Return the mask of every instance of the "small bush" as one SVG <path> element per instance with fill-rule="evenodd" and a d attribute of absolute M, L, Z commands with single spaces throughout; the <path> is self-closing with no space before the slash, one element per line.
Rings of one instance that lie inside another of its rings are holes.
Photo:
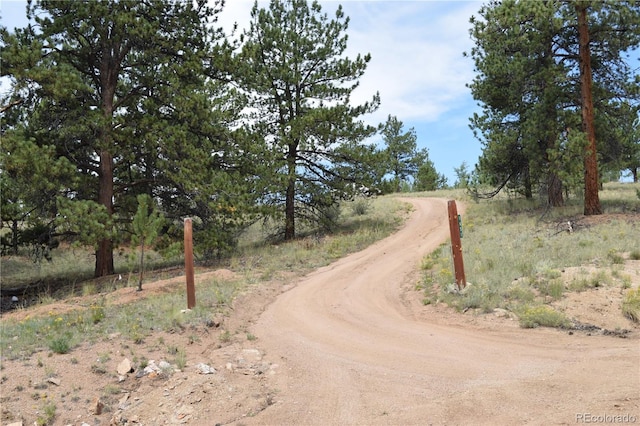
<path fill-rule="evenodd" d="M 353 201 L 353 202 L 351 206 L 352 211 L 354 215 L 358 216 L 362 216 L 368 213 L 370 206 L 370 202 L 368 199 L 364 198 L 358 198 Z"/>
<path fill-rule="evenodd" d="M 537 287 L 542 294 L 550 297 L 555 300 L 559 300 L 563 296 L 564 290 L 564 283 L 560 280 L 555 279 L 550 281 L 545 281 L 538 283 Z"/>
<path fill-rule="evenodd" d="M 631 251 L 629 258 L 632 260 L 640 260 L 640 250 L 635 250 Z"/>
<path fill-rule="evenodd" d="M 565 315 L 546 305 L 539 305 L 537 306 L 527 306 L 517 312 L 521 327 L 526 328 L 535 328 L 540 326 L 549 327 L 567 328 L 570 324 L 570 322 Z"/>
<path fill-rule="evenodd" d="M 42 413 L 36 420 L 35 424 L 38 426 L 45 426 L 53 423 L 56 416 L 56 411 L 57 407 L 56 407 L 55 403 L 51 402 L 47 404 L 42 408 Z"/>
<path fill-rule="evenodd" d="M 610 260 L 612 264 L 623 264 L 625 261 L 623 256 L 613 249 L 612 249 L 608 252 L 607 256 L 609 260 Z"/>
<path fill-rule="evenodd" d="M 175 357 L 175 363 L 178 369 L 183 370 L 184 370 L 185 367 L 187 363 L 187 359 L 186 352 L 184 349 L 179 349 L 176 354 Z"/>
<path fill-rule="evenodd" d="M 93 324 L 97 324 L 102 321 L 105 317 L 105 309 L 103 305 L 104 304 L 92 304 L 90 308 L 91 320 Z"/>
<path fill-rule="evenodd" d="M 71 348 L 70 336 L 67 333 L 59 337 L 54 338 L 49 341 L 49 349 L 53 352 L 59 354 L 65 354 L 69 352 Z"/>
<path fill-rule="evenodd" d="M 624 316 L 635 322 L 640 322 L 640 288 L 628 290 L 622 302 L 622 312 Z"/>

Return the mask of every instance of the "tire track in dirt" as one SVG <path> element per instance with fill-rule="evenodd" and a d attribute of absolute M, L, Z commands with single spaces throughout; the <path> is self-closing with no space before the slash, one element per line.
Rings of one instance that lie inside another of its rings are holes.
<path fill-rule="evenodd" d="M 242 420 L 243 424 L 298 425 L 447 424 L 574 424 L 583 415 L 633 416 L 640 423 L 640 349 L 638 339 L 621 339 L 598 336 L 568 335 L 557 330 L 487 329 L 438 324 L 416 311 L 419 305 L 404 302 L 403 293 L 419 279 L 419 263 L 423 256 L 438 247 L 449 236 L 445 199 L 416 198 L 408 200 L 415 208 L 402 230 L 368 248 L 311 273 L 267 308 L 252 329 L 268 359 L 281 366 L 274 378 L 275 403 L 254 417 Z"/>

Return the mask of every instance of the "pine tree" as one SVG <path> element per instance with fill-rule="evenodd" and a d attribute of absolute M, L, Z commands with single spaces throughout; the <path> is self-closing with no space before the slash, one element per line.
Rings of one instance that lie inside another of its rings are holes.
<path fill-rule="evenodd" d="M 359 117 L 376 109 L 380 101 L 377 94 L 370 101 L 358 106 L 351 106 L 350 95 L 365 71 L 370 55 L 358 56 L 353 60 L 343 56 L 347 46 L 346 32 L 349 20 L 339 6 L 333 19 L 322 13 L 319 3 L 315 1 L 309 4 L 304 0 L 272 0 L 267 8 L 261 10 L 256 2 L 252 10 L 250 27 L 241 38 L 242 46 L 236 78 L 241 88 L 250 96 L 252 110 L 248 118 L 263 148 L 265 196 L 263 202 L 276 208 L 284 217 L 284 239 L 293 239 L 296 234 L 296 218 L 317 224 L 332 218 L 336 200 L 347 195 L 348 182 L 359 186 L 370 173 L 372 151 L 360 143 L 375 132 L 375 128 L 363 124 Z"/>
<path fill-rule="evenodd" d="M 549 205 L 562 205 L 563 186 L 573 184 L 580 162 L 584 174 L 585 214 L 599 213 L 597 151 L 614 152 L 602 145 L 611 141 L 603 127 L 597 133 L 596 122 L 616 122 L 613 118 L 620 99 L 638 101 L 638 83 L 622 54 L 639 45 L 640 7 L 636 1 L 587 1 L 575 0 L 521 1 L 490 2 L 480 10 L 481 20 L 473 18 L 471 35 L 477 42 L 471 53 L 479 75 L 470 86 L 474 97 L 483 103 L 483 113 L 473 117 L 472 127 L 485 146 L 480 163 L 480 174 L 494 178 L 493 183 L 501 187 L 509 183 L 525 192 L 529 197 L 532 192 L 530 185 L 543 184 L 547 190 Z M 584 139 L 583 151 L 577 155 L 575 147 Z"/>
<path fill-rule="evenodd" d="M 131 241 L 133 245 L 139 245 L 140 249 L 140 263 L 139 270 L 138 291 L 142 291 L 142 284 L 144 273 L 145 248 L 152 244 L 157 237 L 161 227 L 163 225 L 164 219 L 155 208 L 151 197 L 145 194 L 142 194 L 137 196 L 138 207 L 132 221 L 132 237 Z"/>
<path fill-rule="evenodd" d="M 25 134 L 41 145 L 55 145 L 57 156 L 66 158 L 74 164 L 79 175 L 76 186 L 68 191 L 68 198 L 58 203 L 65 214 L 60 217 L 61 224 L 95 238 L 96 255 L 95 276 L 113 274 L 113 246 L 118 236 L 113 224 L 128 221 L 135 210 L 137 193 L 162 192 L 172 185 L 170 171 L 178 168 L 165 153 L 179 151 L 170 144 L 184 143 L 183 151 L 190 154 L 189 143 L 198 143 L 186 135 L 209 130 L 200 123 L 210 123 L 215 117 L 207 115 L 202 111 L 211 108 L 206 80 L 215 76 L 219 59 L 229 57 L 223 51 L 219 58 L 215 49 L 221 45 L 222 33 L 212 25 L 223 4 L 219 0 L 209 7 L 205 1 L 185 2 L 158 0 L 141 2 L 123 1 L 101 1 L 39 0 L 30 5 L 29 13 L 36 23 L 13 34 L 3 31 L 2 72 L 15 78 L 13 94 L 7 105 L 20 102 L 19 108 L 28 125 Z M 203 160 L 212 158 L 212 152 L 193 153 Z M 202 138 L 216 139 L 217 135 L 198 134 Z"/>
<path fill-rule="evenodd" d="M 417 150 L 417 136 L 414 128 L 404 132 L 403 127 L 403 122 L 390 114 L 381 129 L 381 133 L 385 146 L 383 153 L 385 154 L 387 171 L 391 174 L 396 187 L 395 190 L 399 193 L 402 183 L 407 181 L 409 177 L 415 178 L 419 169 L 428 159 L 428 153 L 426 149 Z"/>

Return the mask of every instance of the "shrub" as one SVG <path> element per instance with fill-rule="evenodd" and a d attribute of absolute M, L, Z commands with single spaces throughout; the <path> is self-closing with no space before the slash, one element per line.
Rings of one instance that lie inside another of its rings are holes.
<path fill-rule="evenodd" d="M 620 254 L 614 249 L 612 249 L 608 252 L 607 256 L 612 263 L 615 264 L 623 264 L 624 262 L 624 257 Z"/>
<path fill-rule="evenodd" d="M 539 305 L 535 306 L 526 306 L 517 312 L 521 327 L 526 328 L 535 328 L 539 326 L 566 328 L 570 326 L 570 322 L 565 315 L 546 305 Z"/>
<path fill-rule="evenodd" d="M 105 317 L 105 310 L 103 302 L 98 304 L 92 304 L 90 308 L 91 320 L 93 324 L 97 324 L 102 321 Z"/>
<path fill-rule="evenodd" d="M 53 352 L 59 354 L 65 354 L 69 352 L 71 348 L 70 336 L 69 334 L 65 334 L 59 337 L 54 338 L 49 341 L 49 349 Z"/>
<path fill-rule="evenodd" d="M 356 198 L 353 202 L 351 206 L 352 211 L 354 215 L 358 216 L 362 216 L 368 213 L 370 206 L 370 202 L 368 199 L 364 198 Z"/>
<path fill-rule="evenodd" d="M 622 312 L 624 316 L 635 322 L 640 322 L 640 288 L 628 290 L 622 302 Z"/>
<path fill-rule="evenodd" d="M 184 370 L 185 367 L 187 363 L 186 351 L 183 349 L 179 349 L 175 355 L 175 363 L 179 370 Z"/>

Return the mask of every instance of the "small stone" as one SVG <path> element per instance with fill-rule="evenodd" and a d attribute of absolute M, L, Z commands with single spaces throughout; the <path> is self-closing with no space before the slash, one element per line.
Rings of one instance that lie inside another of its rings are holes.
<path fill-rule="evenodd" d="M 171 364 L 164 360 L 159 362 L 158 366 L 160 370 L 171 370 L 172 368 Z"/>
<path fill-rule="evenodd" d="M 57 386 L 59 386 L 61 383 L 62 382 L 58 379 L 52 377 L 47 380 L 48 382 Z"/>
<path fill-rule="evenodd" d="M 261 361 L 262 359 L 262 355 L 260 351 L 256 349 L 244 349 L 242 352 L 245 357 L 248 358 L 252 359 L 254 361 Z"/>
<path fill-rule="evenodd" d="M 121 399 L 119 401 L 119 405 L 121 406 L 126 403 L 129 398 L 130 394 L 129 393 L 125 393 Z"/>
<path fill-rule="evenodd" d="M 197 371 L 201 374 L 212 374 L 216 373 L 216 370 L 212 367 L 208 365 L 203 363 L 200 363 L 196 365 L 196 367 Z"/>
<path fill-rule="evenodd" d="M 124 376 L 129 373 L 133 371 L 132 365 L 130 360 L 128 358 L 125 358 L 118 364 L 117 368 L 117 372 L 120 376 Z"/>
<path fill-rule="evenodd" d="M 104 403 L 98 398 L 96 398 L 93 405 L 92 409 L 92 413 L 95 415 L 99 415 L 103 413 L 102 412 L 104 408 Z"/>

